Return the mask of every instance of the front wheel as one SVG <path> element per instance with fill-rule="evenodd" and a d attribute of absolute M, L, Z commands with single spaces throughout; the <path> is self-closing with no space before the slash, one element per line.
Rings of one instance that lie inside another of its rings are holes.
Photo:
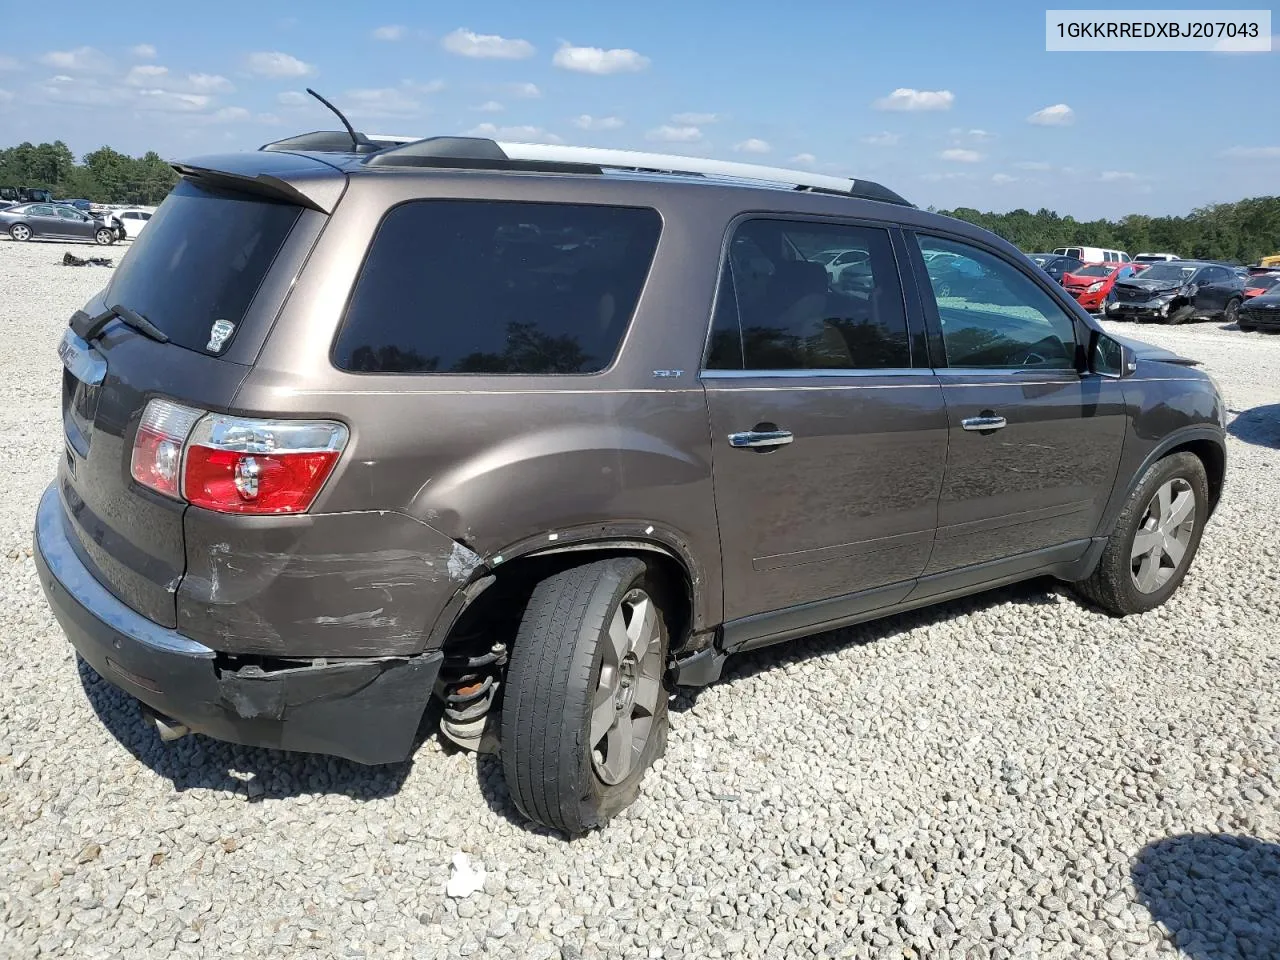
<path fill-rule="evenodd" d="M 100 245 L 109 245 L 114 244 L 116 239 L 115 232 L 108 228 L 103 227 L 97 230 L 95 234 L 95 241 Z"/>
<path fill-rule="evenodd" d="M 1092 576 L 1076 585 L 1082 595 L 1116 617 L 1145 612 L 1165 602 L 1180 585 L 1198 549 L 1209 510 L 1208 481 L 1202 461 L 1192 453 L 1180 452 L 1155 462 L 1130 495 Z"/>
<path fill-rule="evenodd" d="M 550 576 L 535 588 L 521 621 L 508 668 L 501 718 L 501 754 L 507 786 L 516 805 L 530 819 L 575 836 L 609 820 L 634 800 L 645 772 L 666 748 L 667 700 L 663 684 L 668 638 L 662 586 L 642 559 L 628 557 L 611 559 L 575 567 Z"/>
<path fill-rule="evenodd" d="M 30 240 L 32 236 L 32 231 L 26 224 L 19 223 L 11 226 L 9 233 L 11 238 L 16 241 L 23 242 Z"/>

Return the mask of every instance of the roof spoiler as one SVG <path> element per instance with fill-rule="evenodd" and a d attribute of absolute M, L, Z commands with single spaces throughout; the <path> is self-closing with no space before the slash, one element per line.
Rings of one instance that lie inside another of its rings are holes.
<path fill-rule="evenodd" d="M 170 165 L 184 179 L 217 188 L 255 195 L 271 200 L 293 204 L 327 214 L 331 213 L 345 186 L 345 177 L 310 179 L 298 178 L 292 182 L 266 173 L 250 174 L 199 166 L 191 163 L 174 162 Z"/>

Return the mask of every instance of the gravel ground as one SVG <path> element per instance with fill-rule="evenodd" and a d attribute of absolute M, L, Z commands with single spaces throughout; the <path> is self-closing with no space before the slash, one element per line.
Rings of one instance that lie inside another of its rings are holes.
<path fill-rule="evenodd" d="M 0 241 L 0 420 L 4 435 L 0 505 L 0 598 L 5 612 L 0 681 L 0 956 L 91 958 L 205 956 L 443 957 L 484 955 L 528 958 L 810 956 L 918 958 L 1280 956 L 1280 584 L 1275 575 L 1280 531 L 1274 496 L 1280 470 L 1280 338 L 1204 325 L 1130 332 L 1202 358 L 1224 387 L 1234 419 L 1227 493 L 1184 588 L 1161 610 L 1117 622 L 1078 605 L 1060 586 L 1038 582 L 765 651 L 730 664 L 725 682 L 675 706 L 669 749 L 636 805 L 604 831 L 570 844 L 519 821 L 493 761 L 449 751 L 430 738 L 409 765 L 371 770 L 336 760 L 232 747 L 194 736 L 164 748 L 122 697 L 77 664 L 42 599 L 28 545 L 33 509 L 59 455 L 57 338 L 69 315 L 106 279 L 106 269 L 57 266 L 64 249 L 118 256 L 120 252 Z M 487 871 L 482 891 L 462 900 L 444 896 L 456 852 Z"/>

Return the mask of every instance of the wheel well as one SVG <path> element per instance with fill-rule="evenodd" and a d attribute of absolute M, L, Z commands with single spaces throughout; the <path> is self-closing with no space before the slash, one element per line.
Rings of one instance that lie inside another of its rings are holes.
<path fill-rule="evenodd" d="M 634 556 L 644 560 L 657 575 L 665 587 L 669 606 L 667 611 L 671 650 L 676 652 L 687 640 L 693 613 L 693 582 L 691 574 L 676 557 L 662 550 L 600 544 L 566 551 L 539 553 L 510 560 L 493 569 L 494 582 L 469 604 L 458 617 L 445 640 L 444 649 L 451 650 L 473 646 L 486 647 L 496 640 L 510 644 L 514 639 L 521 617 L 537 584 L 549 576 L 569 568 L 613 557 Z"/>
<path fill-rule="evenodd" d="M 1222 447 L 1207 438 L 1187 442 L 1171 449 L 1164 456 L 1168 456 L 1180 452 L 1190 452 L 1200 460 L 1205 468 L 1208 481 L 1210 515 L 1215 510 L 1221 496 L 1225 473 L 1225 453 Z"/>

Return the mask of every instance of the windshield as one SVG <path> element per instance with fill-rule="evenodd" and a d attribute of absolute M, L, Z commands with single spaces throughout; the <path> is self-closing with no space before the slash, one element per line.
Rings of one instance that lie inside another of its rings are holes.
<path fill-rule="evenodd" d="M 1142 280 L 1151 280 L 1159 282 L 1180 282 L 1190 278 L 1197 268 L 1193 266 L 1180 265 L 1174 262 L 1157 263 L 1143 271 L 1140 276 Z"/>
<path fill-rule="evenodd" d="M 1091 264 L 1078 269 L 1072 272 L 1074 276 L 1085 277 L 1107 277 L 1116 267 L 1112 265 L 1102 264 Z"/>
<path fill-rule="evenodd" d="M 1280 276 L 1257 276 L 1249 278 L 1246 282 L 1247 287 L 1250 289 L 1270 290 L 1280 283 Z"/>
<path fill-rule="evenodd" d="M 239 326 L 269 268 L 300 215 L 300 207 L 229 193 L 216 192 L 183 180 L 164 201 L 116 271 L 107 295 L 107 303 L 123 305 L 146 317 L 180 346 L 205 352 L 214 322 L 223 319 Z"/>

